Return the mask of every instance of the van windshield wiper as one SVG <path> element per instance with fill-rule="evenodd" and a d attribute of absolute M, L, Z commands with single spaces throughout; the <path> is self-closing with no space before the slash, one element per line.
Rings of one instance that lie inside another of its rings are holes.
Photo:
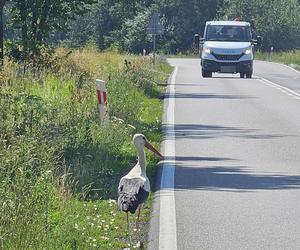
<path fill-rule="evenodd" d="M 207 39 L 207 41 L 215 41 L 230 42 L 248 42 L 250 41 L 243 40 L 229 39 Z"/>
<path fill-rule="evenodd" d="M 226 39 L 218 39 L 210 38 L 212 39 L 207 39 L 207 41 L 226 41 Z"/>

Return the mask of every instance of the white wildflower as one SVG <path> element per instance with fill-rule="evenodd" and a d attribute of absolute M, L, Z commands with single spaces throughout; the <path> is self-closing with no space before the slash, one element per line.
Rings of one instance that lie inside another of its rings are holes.
<path fill-rule="evenodd" d="M 108 203 L 113 204 L 117 204 L 116 200 L 112 199 L 109 199 Z"/>

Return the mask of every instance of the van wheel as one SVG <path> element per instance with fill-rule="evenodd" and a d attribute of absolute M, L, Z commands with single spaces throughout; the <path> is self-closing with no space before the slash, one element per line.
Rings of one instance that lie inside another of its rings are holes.
<path fill-rule="evenodd" d="M 252 78 L 252 72 L 248 72 L 247 74 L 246 72 L 246 78 Z"/>
<path fill-rule="evenodd" d="M 207 78 L 205 77 L 211 78 L 212 76 L 212 72 L 208 71 L 202 70 L 202 77 Z"/>
<path fill-rule="evenodd" d="M 240 78 L 245 78 L 245 73 L 240 73 Z"/>

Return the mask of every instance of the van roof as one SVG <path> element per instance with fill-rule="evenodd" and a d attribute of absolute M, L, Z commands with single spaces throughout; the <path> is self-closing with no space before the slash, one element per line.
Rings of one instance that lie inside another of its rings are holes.
<path fill-rule="evenodd" d="M 209 21 L 205 23 L 207 24 L 205 25 L 218 25 L 225 26 L 223 25 L 234 26 L 250 26 L 250 23 L 249 22 L 237 21 Z"/>

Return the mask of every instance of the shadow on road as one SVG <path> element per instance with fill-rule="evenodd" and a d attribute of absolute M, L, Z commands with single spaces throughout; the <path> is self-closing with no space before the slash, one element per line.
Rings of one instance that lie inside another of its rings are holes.
<path fill-rule="evenodd" d="M 175 176 L 176 180 L 174 190 L 197 190 L 220 191 L 243 192 L 248 192 L 262 190 L 272 190 L 295 189 L 300 189 L 300 176 L 269 174 L 257 174 L 246 170 L 241 167 L 226 167 L 222 166 L 204 167 L 205 168 L 197 167 L 182 166 L 176 168 L 176 172 Z M 176 178 L 176 176 L 180 176 L 180 178 Z"/>
<path fill-rule="evenodd" d="M 240 78 L 239 75 L 225 76 L 219 76 L 213 75 L 212 78 L 209 79 L 215 78 L 218 79 L 226 79 L 237 80 L 241 80 L 241 81 L 245 80 L 250 81 L 254 79 L 259 79 L 259 77 L 253 76 L 251 77 L 253 78 Z"/>
<path fill-rule="evenodd" d="M 165 157 L 165 161 L 160 163 L 161 167 L 163 164 L 165 168 L 176 166 L 175 171 L 175 186 L 163 186 L 167 189 L 170 188 L 176 191 L 196 190 L 228 192 L 253 192 L 265 190 L 277 190 L 300 189 L 300 175 L 287 175 L 275 173 L 255 173 L 245 166 L 240 166 L 228 165 L 229 162 L 234 162 L 238 161 L 237 159 L 212 157 L 177 156 L 176 159 L 171 157 Z M 216 165 L 210 166 L 205 166 L 205 162 L 212 164 L 216 163 Z M 156 191 L 160 189 L 158 182 L 154 190 Z M 222 162 L 226 162 L 227 166 L 220 166 Z M 159 170 L 163 170 L 160 166 Z"/>
<path fill-rule="evenodd" d="M 175 159 L 177 162 L 180 161 L 206 161 L 210 162 L 225 161 L 236 161 L 236 159 L 228 158 L 209 157 L 205 157 L 191 156 L 176 156 Z M 166 156 L 166 160 L 170 159 L 171 160 L 173 160 L 169 158 L 167 157 Z"/>
<path fill-rule="evenodd" d="M 168 94 L 164 95 L 164 99 L 176 98 L 177 99 L 232 99 L 230 100 L 239 99 L 249 99 L 254 97 L 245 96 L 233 95 L 224 95 L 208 93 L 197 94 L 193 93 L 177 93 L 175 94 Z"/>
<path fill-rule="evenodd" d="M 290 135 L 276 134 L 269 134 L 263 133 L 262 129 L 253 129 L 234 127 L 222 126 L 212 125 L 190 124 L 174 124 L 174 130 L 176 139 L 213 139 L 227 137 L 237 138 L 250 139 L 273 139 L 286 137 Z M 165 137 L 167 137 L 172 133 L 171 125 L 166 124 L 162 126 L 164 131 L 171 131 L 171 132 L 166 132 Z"/>

